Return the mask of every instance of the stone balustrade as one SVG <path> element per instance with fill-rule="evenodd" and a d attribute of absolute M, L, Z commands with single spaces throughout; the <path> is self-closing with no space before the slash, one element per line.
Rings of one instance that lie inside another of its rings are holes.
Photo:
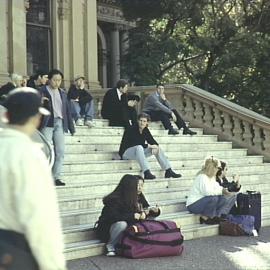
<path fill-rule="evenodd" d="M 166 85 L 166 89 L 165 92 L 167 97 L 177 109 L 184 119 L 184 120 L 189 122 L 193 127 L 203 127 L 206 134 L 217 134 L 221 140 L 232 141 L 234 146 L 239 147 L 243 147 L 248 149 L 249 154 L 259 154 L 264 156 L 266 161 L 270 161 L 270 119 L 263 116 L 220 97 L 191 85 L 182 84 L 184 85 Z M 147 86 L 145 87 L 130 87 L 129 92 L 135 93 L 141 97 L 141 101 L 137 108 L 140 113 L 145 97 L 156 89 L 154 86 Z M 94 97 L 97 110 L 97 117 L 101 118 L 100 114 L 102 99 L 107 89 L 99 89 L 95 90 L 91 90 L 91 92 Z"/>

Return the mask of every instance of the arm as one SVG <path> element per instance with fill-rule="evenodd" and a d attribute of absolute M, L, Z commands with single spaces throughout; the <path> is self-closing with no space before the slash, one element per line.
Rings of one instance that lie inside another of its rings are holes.
<path fill-rule="evenodd" d="M 223 187 L 219 185 L 216 181 L 208 178 L 208 176 L 207 176 L 203 174 L 196 176 L 199 177 L 199 184 L 198 186 L 200 191 L 202 195 L 206 196 L 217 195 L 222 195 L 223 189 Z"/>
<path fill-rule="evenodd" d="M 158 109 L 166 113 L 170 114 L 172 113 L 171 109 L 170 109 L 166 106 L 161 103 L 158 98 L 159 97 L 156 97 L 152 95 L 148 97 L 149 100 L 147 101 Z"/>
<path fill-rule="evenodd" d="M 28 147 L 27 151 L 28 155 L 24 154 L 21 158 L 20 166 L 16 173 L 17 184 L 15 187 L 15 202 L 17 209 L 18 218 L 24 229 L 24 233 L 28 241 L 32 251 L 38 263 L 41 270 L 46 270 L 50 269 L 55 270 L 62 270 L 66 269 L 65 265 L 65 261 L 63 253 L 63 243 L 61 227 L 55 189 L 48 164 L 43 153 L 39 150 L 35 150 L 29 147 Z"/>
<path fill-rule="evenodd" d="M 157 141 L 154 139 L 149 129 L 147 128 L 145 128 L 145 138 L 148 144 L 153 145 L 158 145 Z"/>
<path fill-rule="evenodd" d="M 70 104 L 67 99 L 65 95 L 66 109 L 67 120 L 68 124 L 68 128 L 71 134 L 74 135 L 75 131 L 74 123 L 72 118 Z"/>

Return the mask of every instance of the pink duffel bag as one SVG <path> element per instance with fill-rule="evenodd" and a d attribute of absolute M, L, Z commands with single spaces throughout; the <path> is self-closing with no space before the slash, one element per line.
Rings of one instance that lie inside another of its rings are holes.
<path fill-rule="evenodd" d="M 139 222 L 129 227 L 124 231 L 123 236 L 118 246 L 118 254 L 125 257 L 132 258 L 147 258 L 154 257 L 173 256 L 180 255 L 183 251 L 183 241 L 184 239 L 179 227 L 178 229 L 175 222 L 171 221 L 144 220 L 146 221 Z"/>

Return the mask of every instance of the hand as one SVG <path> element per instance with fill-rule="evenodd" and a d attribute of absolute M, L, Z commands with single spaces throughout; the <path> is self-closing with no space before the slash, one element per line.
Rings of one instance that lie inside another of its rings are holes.
<path fill-rule="evenodd" d="M 240 176 L 238 174 L 234 174 L 233 176 L 233 180 L 237 183 L 239 183 Z"/>
<path fill-rule="evenodd" d="M 175 116 L 174 112 L 172 112 L 171 115 L 174 122 L 178 121 L 177 120 L 176 115 Z"/>
<path fill-rule="evenodd" d="M 140 216 L 140 220 L 142 220 L 146 219 L 146 215 L 145 212 L 142 212 Z"/>
<path fill-rule="evenodd" d="M 159 207 L 155 206 L 157 207 L 151 207 L 149 210 L 155 213 L 158 213 L 160 211 Z"/>
<path fill-rule="evenodd" d="M 226 195 L 230 195 L 231 194 L 228 190 L 227 188 L 223 188 L 222 190 L 222 194 L 226 196 Z"/>
<path fill-rule="evenodd" d="M 133 100 L 129 100 L 128 103 L 129 108 L 130 107 L 134 107 L 135 105 L 135 101 Z"/>
<path fill-rule="evenodd" d="M 159 153 L 159 149 L 158 145 L 149 145 L 148 147 L 150 148 L 153 155 L 157 155 Z"/>
<path fill-rule="evenodd" d="M 161 94 L 160 95 L 161 99 L 165 101 L 166 99 L 166 97 L 164 93 L 163 93 Z"/>
<path fill-rule="evenodd" d="M 135 213 L 134 215 L 134 219 L 139 220 L 141 215 L 140 213 Z"/>

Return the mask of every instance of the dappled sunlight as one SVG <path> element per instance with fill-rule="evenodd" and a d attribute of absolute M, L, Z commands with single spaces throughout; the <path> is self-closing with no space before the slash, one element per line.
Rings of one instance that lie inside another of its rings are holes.
<path fill-rule="evenodd" d="M 270 268 L 270 243 L 258 242 L 254 247 L 254 245 L 247 247 L 239 247 L 237 251 L 229 252 L 231 251 L 223 251 L 224 255 L 226 256 L 229 261 L 237 266 L 237 269 L 250 270 L 258 269 L 262 270 L 269 270 Z"/>

